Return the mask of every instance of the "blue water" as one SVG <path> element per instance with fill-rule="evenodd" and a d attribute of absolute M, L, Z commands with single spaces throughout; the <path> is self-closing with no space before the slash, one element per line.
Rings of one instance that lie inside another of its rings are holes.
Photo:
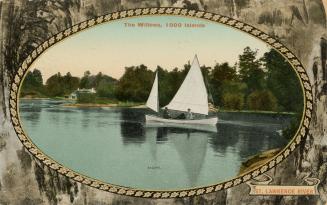
<path fill-rule="evenodd" d="M 67 108 L 62 106 L 63 101 L 45 100 L 20 100 L 20 115 L 24 130 L 32 140 L 42 151 L 53 159 L 67 167 L 82 174 L 108 183 L 142 189 L 168 190 L 189 188 L 208 185 L 225 181 L 238 175 L 241 163 L 251 156 L 266 150 L 285 146 L 288 142 L 277 133 L 288 124 L 291 118 L 290 116 L 284 116 L 261 114 L 227 113 L 219 113 L 219 121 L 216 131 L 208 130 L 196 130 L 181 128 L 147 126 L 144 121 L 145 113 L 150 112 L 146 109 L 120 108 Z"/>

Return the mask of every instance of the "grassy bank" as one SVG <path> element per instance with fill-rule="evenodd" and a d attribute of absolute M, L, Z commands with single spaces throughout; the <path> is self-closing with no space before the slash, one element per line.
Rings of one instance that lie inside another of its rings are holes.
<path fill-rule="evenodd" d="M 281 149 L 272 149 L 253 156 L 249 158 L 244 162 L 242 164 L 240 168 L 239 175 L 240 175 L 262 165 L 269 161 L 281 151 Z"/>
<path fill-rule="evenodd" d="M 105 103 L 100 104 L 96 103 L 72 103 L 64 104 L 61 106 L 66 107 L 128 107 L 139 108 L 143 108 L 143 105 L 145 104 L 136 103 L 124 102 L 120 102 L 118 103 L 109 103 L 103 104 Z"/>
<path fill-rule="evenodd" d="M 66 107 L 124 107 L 139 108 L 143 108 L 146 106 L 142 106 L 145 104 L 136 103 L 126 102 L 120 102 L 116 103 L 100 103 L 102 104 L 94 103 L 76 103 L 64 104 L 61 106 Z"/>
<path fill-rule="evenodd" d="M 110 99 L 106 99 L 100 98 L 102 99 L 96 99 L 92 102 L 79 102 L 77 101 L 74 103 L 65 104 L 62 106 L 67 107 L 144 107 L 143 105 L 146 103 L 134 102 L 130 102 L 128 101 L 124 102 Z"/>

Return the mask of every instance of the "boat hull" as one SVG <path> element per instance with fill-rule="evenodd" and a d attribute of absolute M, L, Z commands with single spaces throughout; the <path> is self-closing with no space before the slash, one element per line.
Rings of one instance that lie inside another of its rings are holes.
<path fill-rule="evenodd" d="M 146 122 L 159 123 L 179 124 L 196 125 L 216 125 L 218 122 L 218 117 L 214 117 L 203 119 L 195 120 L 177 119 L 167 119 L 151 115 L 146 115 Z"/>

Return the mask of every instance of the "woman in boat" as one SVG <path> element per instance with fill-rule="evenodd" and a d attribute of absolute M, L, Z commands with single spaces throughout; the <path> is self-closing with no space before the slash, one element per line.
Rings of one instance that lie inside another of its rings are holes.
<path fill-rule="evenodd" d="M 193 120 L 193 115 L 190 108 L 188 108 L 188 111 L 186 115 L 186 119 L 189 120 Z"/>

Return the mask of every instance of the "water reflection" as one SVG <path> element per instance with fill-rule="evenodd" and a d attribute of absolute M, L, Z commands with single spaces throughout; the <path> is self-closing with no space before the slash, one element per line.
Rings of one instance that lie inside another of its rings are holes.
<path fill-rule="evenodd" d="M 156 138 L 158 142 L 164 142 L 168 140 L 168 136 L 167 138 L 168 132 L 168 128 L 164 127 L 160 127 L 162 128 L 157 128 L 157 133 Z"/>
<path fill-rule="evenodd" d="M 146 140 L 145 136 L 148 136 L 150 131 L 153 135 L 153 129 L 156 129 L 156 138 L 157 142 L 163 142 L 171 140 L 170 135 L 180 135 L 185 136 L 187 140 L 193 136 L 198 136 L 198 138 L 202 138 L 208 139 L 208 144 L 212 147 L 214 151 L 224 155 L 229 147 L 237 147 L 240 157 L 243 159 L 255 154 L 261 151 L 277 147 L 283 145 L 288 142 L 280 136 L 278 132 L 286 127 L 290 119 L 288 116 L 283 118 L 279 116 L 275 118 L 263 117 L 258 115 L 254 115 L 248 119 L 245 119 L 246 115 L 241 114 L 240 118 L 237 118 L 237 114 L 233 114 L 229 115 L 229 119 L 235 120 L 234 121 L 222 119 L 226 119 L 226 114 L 224 114 L 215 128 L 205 129 L 203 125 L 201 129 L 191 129 L 180 127 L 165 127 L 165 125 L 160 124 L 147 126 L 144 119 L 146 112 L 138 110 L 123 109 L 121 112 L 121 131 L 123 140 L 125 144 L 136 143 L 144 143 Z M 280 120 L 276 122 L 276 118 Z"/>
<path fill-rule="evenodd" d="M 81 122 L 83 129 L 87 129 L 89 127 L 90 123 L 90 118 L 91 120 L 90 115 L 91 113 L 89 109 L 85 108 L 80 108 L 79 110 L 81 111 L 82 117 Z"/>
<path fill-rule="evenodd" d="M 127 144 L 132 143 L 144 143 L 145 141 L 145 130 L 142 122 L 145 116 L 139 113 L 138 110 L 131 112 L 127 109 L 121 109 L 121 124 L 120 122 L 121 130 L 121 135 L 123 139 L 123 142 Z"/>
<path fill-rule="evenodd" d="M 285 146 L 287 142 L 277 133 L 289 124 L 291 117 L 287 116 L 278 116 L 237 113 L 219 113 L 219 122 L 216 127 L 195 127 L 189 128 L 160 125 L 153 125 L 145 123 L 145 117 L 148 113 L 147 109 L 117 108 L 74 108 L 61 106 L 64 102 L 46 100 L 39 101 L 21 101 L 20 106 L 20 113 L 23 127 L 35 144 L 47 154 L 66 166 L 84 174 L 111 183 L 126 186 L 145 189 L 173 189 L 188 188 L 220 182 L 235 177 L 238 173 L 242 162 L 251 156 L 267 150 Z"/>
<path fill-rule="evenodd" d="M 207 142 L 208 140 L 206 135 L 204 136 L 199 137 L 195 132 L 186 131 L 185 135 L 180 133 L 178 137 L 172 137 L 171 139 L 183 165 L 187 174 L 190 186 L 194 187 L 197 183 L 198 175 L 199 177 L 204 162 L 205 156 L 207 152 Z"/>
<path fill-rule="evenodd" d="M 160 161 L 164 156 L 157 152 L 161 143 L 169 142 L 170 148 L 174 149 L 178 156 L 175 160 L 182 164 L 183 169 L 183 173 L 186 173 L 187 177 L 187 182 L 188 186 L 196 186 L 198 178 L 201 172 L 207 150 L 207 143 L 208 139 L 206 135 L 198 137 L 198 131 L 191 129 L 178 128 L 160 127 L 156 128 L 152 127 L 144 127 L 146 138 L 144 142 L 149 145 L 148 148 L 150 152 L 151 158 L 151 164 L 152 168 L 160 167 Z M 176 172 L 176 176 L 179 174 Z"/>
<path fill-rule="evenodd" d="M 20 111 L 26 113 L 25 118 L 30 121 L 32 122 L 32 126 L 37 126 L 40 120 L 40 117 L 42 109 L 42 104 L 36 103 L 33 101 L 32 101 L 28 103 L 24 103 L 24 101 L 20 107 Z"/>
<path fill-rule="evenodd" d="M 201 129 L 191 129 L 180 127 L 166 127 L 161 124 L 148 126 L 144 121 L 144 117 L 146 111 L 140 112 L 140 110 L 121 110 L 121 131 L 124 144 L 127 145 L 138 143 L 144 143 L 148 144 L 151 155 L 151 160 L 153 165 L 159 164 L 158 153 L 158 144 L 170 143 L 178 155 L 178 160 L 183 166 L 184 171 L 187 175 L 189 186 L 196 186 L 204 164 L 208 150 L 208 145 L 213 151 L 217 159 L 222 158 L 228 158 L 232 151 L 239 163 L 251 156 L 267 150 L 280 147 L 286 145 L 287 141 L 280 136 L 277 132 L 287 126 L 289 121 L 288 117 L 277 117 L 278 120 L 276 124 L 276 118 L 269 118 L 256 115 L 250 116 L 250 119 L 246 119 L 246 115 L 241 114 L 238 119 L 237 114 L 227 115 L 223 114 L 215 129 L 210 128 L 206 130 L 203 126 Z"/>

